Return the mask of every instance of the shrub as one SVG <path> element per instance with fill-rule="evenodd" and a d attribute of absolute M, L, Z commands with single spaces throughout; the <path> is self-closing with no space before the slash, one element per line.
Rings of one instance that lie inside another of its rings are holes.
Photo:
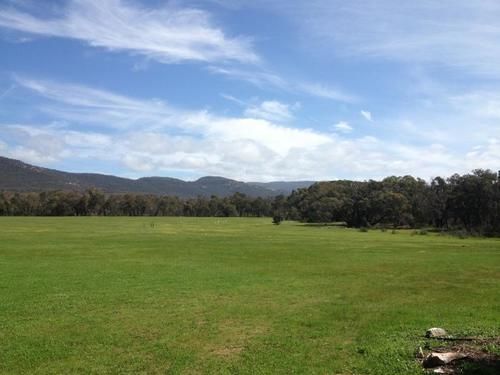
<path fill-rule="evenodd" d="M 466 239 L 469 235 L 469 233 L 465 230 L 459 230 L 453 233 L 453 234 L 457 236 L 460 239 Z"/>
<path fill-rule="evenodd" d="M 283 217 L 280 215 L 275 215 L 274 214 L 272 223 L 276 225 L 280 225 L 283 220 Z"/>

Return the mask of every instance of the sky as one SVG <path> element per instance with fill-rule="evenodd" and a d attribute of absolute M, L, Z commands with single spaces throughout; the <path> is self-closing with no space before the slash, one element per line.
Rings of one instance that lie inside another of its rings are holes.
<path fill-rule="evenodd" d="M 0 0 L 0 155 L 41 166 L 76 172 L 95 172 L 135 178 L 143 176 L 168 176 L 191 180 L 211 174 L 246 181 L 363 179 L 378 179 L 391 175 L 414 175 L 425 179 L 467 172 L 477 168 L 500 169 L 500 1 L 496 0 L 349 0 Z"/>

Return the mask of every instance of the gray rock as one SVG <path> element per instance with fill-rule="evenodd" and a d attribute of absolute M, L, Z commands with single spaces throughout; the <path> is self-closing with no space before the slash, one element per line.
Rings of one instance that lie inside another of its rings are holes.
<path fill-rule="evenodd" d="M 432 368 L 440 366 L 446 365 L 456 360 L 462 359 L 468 357 L 465 354 L 452 352 L 446 353 L 430 353 L 424 360 L 422 365 L 426 368 Z"/>
<path fill-rule="evenodd" d="M 439 367 L 435 369 L 434 368 L 433 373 L 440 374 L 445 374 L 447 373 L 446 370 L 441 367 Z"/>
<path fill-rule="evenodd" d="M 444 337 L 448 335 L 446 331 L 444 329 L 440 328 L 431 328 L 426 331 L 426 337 L 429 338 L 435 338 Z"/>

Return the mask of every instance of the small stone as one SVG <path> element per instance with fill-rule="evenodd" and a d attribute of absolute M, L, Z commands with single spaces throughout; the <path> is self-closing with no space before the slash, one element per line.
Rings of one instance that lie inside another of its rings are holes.
<path fill-rule="evenodd" d="M 461 353 L 450 352 L 448 353 L 430 353 L 424 360 L 422 365 L 426 368 L 432 368 L 449 364 L 453 361 L 460 359 L 466 358 L 467 356 Z"/>
<path fill-rule="evenodd" d="M 444 329 L 440 328 L 431 328 L 426 331 L 426 337 L 429 338 L 434 338 L 443 337 L 447 336 L 447 332 Z"/>
<path fill-rule="evenodd" d="M 433 373 L 440 374 L 446 374 L 446 370 L 442 369 L 444 368 L 439 367 L 435 369 L 434 368 Z"/>

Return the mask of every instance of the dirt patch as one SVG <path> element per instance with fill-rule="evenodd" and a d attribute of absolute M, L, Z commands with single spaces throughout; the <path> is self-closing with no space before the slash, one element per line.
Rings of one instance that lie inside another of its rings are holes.
<path fill-rule="evenodd" d="M 427 369 L 429 373 L 447 374 L 476 375 L 496 375 L 500 374 L 500 338 L 450 338 L 440 340 L 437 344 L 435 339 L 428 343 L 420 355 L 425 358 L 420 358 L 424 367 L 432 367 Z M 434 353 L 434 355 L 442 353 L 455 354 L 457 359 L 446 364 L 434 367 L 428 365 L 428 360 Z"/>

